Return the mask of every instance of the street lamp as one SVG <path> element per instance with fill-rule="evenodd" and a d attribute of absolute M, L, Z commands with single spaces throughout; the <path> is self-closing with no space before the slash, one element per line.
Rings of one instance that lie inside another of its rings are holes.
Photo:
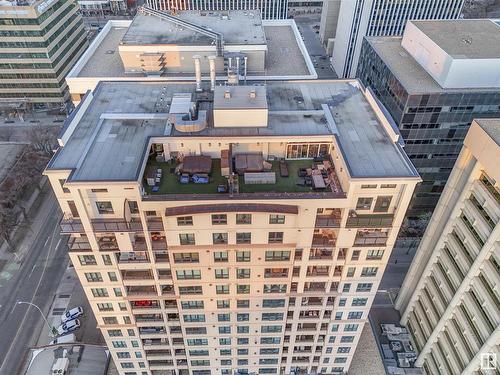
<path fill-rule="evenodd" d="M 55 328 L 51 326 L 40 308 L 35 304 L 30 302 L 22 301 L 17 301 L 16 305 L 25 304 L 35 307 L 40 313 L 46 324 L 49 329 L 49 335 L 53 337 L 55 334 Z"/>

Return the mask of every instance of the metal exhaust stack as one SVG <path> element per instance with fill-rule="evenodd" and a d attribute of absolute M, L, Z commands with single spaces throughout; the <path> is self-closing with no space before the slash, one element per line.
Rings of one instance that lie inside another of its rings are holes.
<path fill-rule="evenodd" d="M 200 92 L 201 90 L 202 92 L 201 83 L 201 65 L 200 58 L 202 58 L 198 55 L 194 55 L 196 56 L 193 56 L 195 69 L 196 85 L 196 91 Z"/>
<path fill-rule="evenodd" d="M 216 82 L 216 70 L 215 63 L 216 57 L 214 56 L 209 56 L 208 59 L 209 59 L 210 73 L 210 81 L 211 85 L 210 87 L 211 91 L 214 91 L 215 90 Z"/>

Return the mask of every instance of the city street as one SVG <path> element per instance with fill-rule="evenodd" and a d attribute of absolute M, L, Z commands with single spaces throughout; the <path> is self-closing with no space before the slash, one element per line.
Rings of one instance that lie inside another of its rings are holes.
<path fill-rule="evenodd" d="M 66 268 L 68 262 L 66 241 L 59 233 L 60 210 L 53 194 L 49 192 L 39 214 L 45 217 L 31 247 L 22 254 L 18 255 L 21 263 L 10 279 L 6 281 L 0 290 L 0 340 L 0 375 L 10 375 L 17 374 L 19 368 L 22 364 L 29 347 L 35 344 L 41 329 L 47 329 L 43 319 L 36 309 L 25 304 L 17 305 L 16 301 L 24 301 L 31 302 L 39 306 L 46 315 L 53 299 L 55 291 Z"/>

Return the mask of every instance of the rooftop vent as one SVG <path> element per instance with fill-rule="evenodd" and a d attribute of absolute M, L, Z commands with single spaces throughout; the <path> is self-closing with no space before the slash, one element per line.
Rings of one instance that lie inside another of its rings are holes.
<path fill-rule="evenodd" d="M 226 99 L 230 99 L 231 98 L 231 94 L 229 90 L 225 90 L 224 94 L 224 98 Z"/>
<path fill-rule="evenodd" d="M 256 90 L 254 89 L 252 89 L 249 94 L 249 96 L 251 99 L 255 99 L 257 95 L 256 94 Z"/>

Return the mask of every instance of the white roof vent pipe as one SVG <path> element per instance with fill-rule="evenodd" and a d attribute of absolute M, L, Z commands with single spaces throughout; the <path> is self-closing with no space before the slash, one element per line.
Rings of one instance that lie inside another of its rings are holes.
<path fill-rule="evenodd" d="M 230 99 L 231 98 L 231 94 L 229 90 L 225 90 L 224 94 L 224 98 L 226 99 Z"/>
<path fill-rule="evenodd" d="M 209 56 L 208 59 L 209 59 L 210 75 L 211 91 L 213 91 L 215 90 L 216 82 L 216 70 L 215 63 L 216 57 L 214 56 Z"/>
<path fill-rule="evenodd" d="M 195 71 L 196 85 L 196 91 L 200 92 L 201 90 L 202 92 L 201 85 L 201 65 L 200 58 L 202 58 L 198 55 L 193 55 Z"/>
<path fill-rule="evenodd" d="M 256 90 L 254 89 L 252 89 L 249 94 L 249 96 L 251 99 L 255 99 L 256 97 Z"/>

